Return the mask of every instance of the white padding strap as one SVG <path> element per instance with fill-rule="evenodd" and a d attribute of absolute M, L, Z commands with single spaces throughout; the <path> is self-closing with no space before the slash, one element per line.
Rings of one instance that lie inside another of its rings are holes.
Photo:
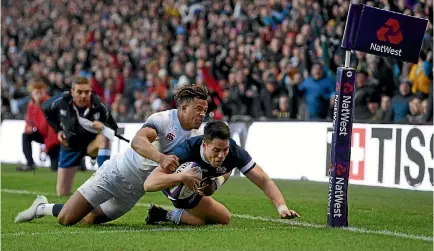
<path fill-rule="evenodd" d="M 220 176 L 215 179 L 216 189 L 217 190 L 222 186 L 225 181 L 225 180 L 224 176 Z"/>

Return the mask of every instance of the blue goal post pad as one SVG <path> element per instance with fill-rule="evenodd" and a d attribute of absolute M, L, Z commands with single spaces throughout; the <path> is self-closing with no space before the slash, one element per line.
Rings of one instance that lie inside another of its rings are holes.
<path fill-rule="evenodd" d="M 327 225 L 333 227 L 348 227 L 348 194 L 347 196 L 349 176 L 351 153 L 352 128 L 353 120 L 353 113 L 355 85 L 356 70 L 351 68 L 338 67 L 335 99 L 333 113 L 333 130 L 331 154 L 329 174 L 329 190 L 327 216 Z"/>

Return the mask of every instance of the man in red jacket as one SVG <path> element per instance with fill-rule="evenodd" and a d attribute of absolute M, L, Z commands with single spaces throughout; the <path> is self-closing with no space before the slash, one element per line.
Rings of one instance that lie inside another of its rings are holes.
<path fill-rule="evenodd" d="M 56 171 L 58 166 L 60 146 L 56 132 L 48 124 L 41 108 L 42 103 L 43 103 L 50 98 L 46 93 L 46 86 L 41 82 L 34 82 L 31 87 L 31 99 L 28 105 L 25 121 L 26 121 L 25 130 L 23 134 L 22 142 L 23 152 L 27 161 L 27 164 L 19 167 L 17 167 L 17 171 L 30 171 L 35 169 L 34 162 L 32 156 L 32 140 L 41 144 L 41 151 L 40 156 L 42 161 L 44 161 L 47 154 L 50 158 L 51 166 L 51 171 Z"/>

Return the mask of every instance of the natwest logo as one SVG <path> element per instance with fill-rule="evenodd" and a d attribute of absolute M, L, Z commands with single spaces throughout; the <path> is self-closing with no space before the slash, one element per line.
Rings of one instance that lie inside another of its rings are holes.
<path fill-rule="evenodd" d="M 350 166 L 349 170 L 347 167 L 341 168 L 344 166 L 337 166 L 337 172 L 338 176 L 347 172 L 349 172 L 349 180 L 359 180 L 363 181 L 365 176 L 365 163 L 366 133 L 366 129 L 359 127 L 355 127 L 352 129 L 351 152 Z M 332 145 L 332 138 L 333 128 L 327 128 L 327 156 L 326 161 L 329 171 L 328 169 L 325 176 L 329 176 L 328 171 L 333 172 L 334 167 L 336 166 L 332 165 L 330 157 Z"/>
<path fill-rule="evenodd" d="M 393 44 L 400 44 L 403 39 L 402 32 L 401 34 L 399 22 L 395 19 L 391 18 L 377 31 L 377 36 L 378 40 L 385 42 L 389 42 Z"/>
<path fill-rule="evenodd" d="M 353 85 L 349 84 L 351 83 L 346 82 L 345 84 L 344 82 L 344 88 L 343 90 L 344 94 L 348 94 L 352 92 L 354 89 Z"/>
<path fill-rule="evenodd" d="M 397 45 L 401 43 L 403 39 L 403 36 L 400 30 L 399 22 L 395 19 L 389 18 L 387 22 L 379 29 L 378 29 L 376 33 L 378 40 L 383 42 L 387 42 L 394 45 Z M 385 53 L 393 56 L 397 56 L 401 57 L 402 49 L 397 50 L 390 46 L 386 45 L 381 45 L 374 43 L 370 43 L 370 49 L 378 52 Z"/>

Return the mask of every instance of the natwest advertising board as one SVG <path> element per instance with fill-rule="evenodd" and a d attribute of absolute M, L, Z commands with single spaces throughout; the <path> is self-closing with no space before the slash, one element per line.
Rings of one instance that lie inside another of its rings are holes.
<path fill-rule="evenodd" d="M 350 183 L 373 186 L 393 187 L 405 189 L 422 190 L 432 190 L 434 161 L 433 156 L 433 134 L 434 130 L 432 126 L 390 125 L 358 124 L 353 125 L 350 179 Z M 246 144 L 246 148 L 259 165 L 273 178 L 290 179 L 300 179 L 304 177 L 310 180 L 328 182 L 327 177 L 330 159 L 332 128 L 331 123 L 311 122 L 256 122 L 250 126 Z"/>
<path fill-rule="evenodd" d="M 432 190 L 434 161 L 433 156 L 433 138 L 434 128 L 430 126 L 388 125 L 360 124 L 355 123 L 353 127 L 350 178 L 350 184 L 391 187 L 418 190 Z M 310 180 L 328 182 L 328 175 L 332 130 L 332 123 L 310 122 L 253 122 L 246 133 L 239 134 L 233 124 L 231 126 L 240 145 L 244 145 L 253 158 L 267 173 L 271 177 L 277 179 L 300 179 L 304 177 Z M 24 128 L 24 121 L 16 120 L 6 120 L 1 124 L 0 141 L 0 161 L 4 163 L 25 163 L 21 142 Z M 141 127 L 142 123 L 120 123 L 119 126 L 125 130 L 124 136 L 131 140 Z M 112 157 L 129 147 L 128 143 L 115 139 L 112 143 Z M 39 162 L 39 144 L 33 142 L 33 156 L 36 164 L 42 166 L 49 166 L 49 162 Z M 93 169 L 88 161 L 88 168 Z"/>

